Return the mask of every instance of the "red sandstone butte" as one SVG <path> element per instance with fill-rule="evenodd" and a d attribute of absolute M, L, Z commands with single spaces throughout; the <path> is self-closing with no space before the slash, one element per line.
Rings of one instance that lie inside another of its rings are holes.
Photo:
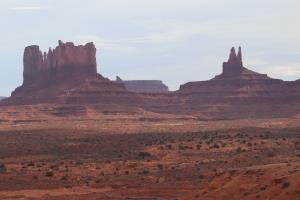
<path fill-rule="evenodd" d="M 39 81 L 43 82 L 52 81 L 59 78 L 63 78 L 64 76 L 85 75 L 89 75 L 93 76 L 97 75 L 96 54 L 96 49 L 93 43 L 88 43 L 82 47 L 82 45 L 76 46 L 70 42 L 64 43 L 61 41 L 59 41 L 59 46 L 54 49 L 49 49 L 48 53 L 42 53 L 38 46 L 35 45 L 26 47 L 24 53 L 23 61 L 24 67 L 23 80 L 24 85 Z"/>
<path fill-rule="evenodd" d="M 223 72 L 211 80 L 205 81 L 190 82 L 181 86 L 179 91 L 181 98 L 183 98 L 187 105 L 189 110 L 201 113 L 209 113 L 222 118 L 245 116 L 256 117 L 256 116 L 275 117 L 288 116 L 300 113 L 300 81 L 284 81 L 277 79 L 273 79 L 264 74 L 260 74 L 244 67 L 242 59 L 242 52 L 240 47 L 237 55 L 234 48 L 232 47 L 228 61 L 223 63 Z"/>
<path fill-rule="evenodd" d="M 183 114 L 193 115 L 202 118 L 222 119 L 247 117 L 284 117 L 296 115 L 300 113 L 300 80 L 294 81 L 284 81 L 277 79 L 273 79 L 264 74 L 257 73 L 246 68 L 243 63 L 241 47 L 237 54 L 234 48 L 231 49 L 228 61 L 223 63 L 223 72 L 210 80 L 191 82 L 181 85 L 179 91 L 171 92 L 154 93 L 142 91 L 142 93 L 136 92 L 121 80 L 111 81 L 97 73 L 96 60 L 96 49 L 93 43 L 76 46 L 72 43 L 64 43 L 60 41 L 58 47 L 43 54 L 37 46 L 26 47 L 24 54 L 24 79 L 23 84 L 14 91 L 10 97 L 1 101 L 1 105 L 14 105 L 53 104 L 75 104 L 79 105 L 94 104 L 116 107 L 115 105 L 122 106 L 127 108 L 134 107 L 148 111 L 160 113 Z M 144 82 L 134 82 L 134 84 L 144 84 Z"/>
<path fill-rule="evenodd" d="M 64 43 L 59 40 L 59 45 L 53 50 L 49 49 L 48 53 L 43 53 L 38 46 L 34 45 L 25 48 L 23 61 L 24 67 L 23 78 L 23 84 L 12 93 L 11 97 L 2 102 L 4 104 L 28 104 L 51 103 L 77 103 L 81 104 L 96 103 L 118 103 L 123 101 L 135 103 L 139 99 L 126 90 L 124 84 L 111 81 L 97 73 L 96 54 L 96 49 L 93 43 L 88 43 L 85 45 L 76 46 L 70 42 Z"/>

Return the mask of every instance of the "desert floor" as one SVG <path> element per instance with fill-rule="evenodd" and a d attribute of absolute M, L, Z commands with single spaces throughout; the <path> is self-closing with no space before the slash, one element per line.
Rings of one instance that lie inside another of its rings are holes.
<path fill-rule="evenodd" d="M 204 121 L 188 116 L 181 116 L 131 115 L 121 114 L 117 115 L 103 114 L 98 116 L 72 117 L 56 117 L 51 119 L 41 116 L 18 116 L 18 120 L 8 116 L 0 121 L 0 199 L 61 200 L 67 199 L 82 200 L 100 199 L 149 200 L 237 199 L 274 199 L 279 200 L 300 199 L 300 118 L 280 119 L 256 119 Z"/>

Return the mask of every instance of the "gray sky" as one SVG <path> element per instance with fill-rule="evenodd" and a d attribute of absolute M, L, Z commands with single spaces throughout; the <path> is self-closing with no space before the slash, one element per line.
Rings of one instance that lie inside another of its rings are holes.
<path fill-rule="evenodd" d="M 300 0 L 253 0 L 249 1 L 233 0 L 75 0 L 0 0 L 0 71 L 0 95 L 8 96 L 12 90 L 21 84 L 23 68 L 22 63 L 23 50 L 27 45 L 38 44 L 44 50 L 56 46 L 59 39 L 66 41 L 72 41 L 78 44 L 93 41 L 97 47 L 98 72 L 107 77 L 113 79 L 118 75 L 124 79 L 161 79 L 173 90 L 178 89 L 179 85 L 189 81 L 206 80 L 221 72 L 222 62 L 228 59 L 229 49 L 233 46 L 242 46 L 245 66 L 253 70 L 286 80 L 294 80 L 300 78 L 300 28 L 298 20 L 300 19 Z"/>

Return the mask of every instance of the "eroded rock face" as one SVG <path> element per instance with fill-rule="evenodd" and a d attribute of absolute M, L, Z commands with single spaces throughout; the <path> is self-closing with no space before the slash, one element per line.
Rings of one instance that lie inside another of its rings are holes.
<path fill-rule="evenodd" d="M 277 79 L 273 79 L 264 74 L 257 73 L 246 68 L 243 65 L 241 47 L 237 55 L 234 49 L 232 47 L 228 61 L 223 63 L 223 72 L 211 80 L 205 81 L 190 82 L 180 86 L 179 94 L 186 103 L 188 108 L 192 111 L 197 111 L 201 113 L 209 113 L 212 115 L 218 116 L 221 118 L 229 118 L 233 116 L 264 116 L 268 117 L 281 116 L 287 116 L 288 114 L 300 112 L 300 81 L 284 81 Z"/>
<path fill-rule="evenodd" d="M 38 46 L 34 45 L 25 48 L 24 55 L 24 70 L 23 74 L 24 78 L 22 86 L 18 87 L 12 93 L 11 97 L 6 99 L 0 103 L 13 105 L 22 104 L 58 103 L 77 103 L 82 104 L 102 102 L 102 103 L 123 102 L 134 102 L 133 95 L 127 91 L 123 83 L 118 83 L 103 77 L 97 73 L 96 58 L 96 49 L 93 43 L 88 43 L 85 45 L 76 46 L 70 42 L 64 43 L 59 40 L 59 45 L 54 50 L 49 49 L 48 53 L 42 53 Z"/>
<path fill-rule="evenodd" d="M 167 93 L 169 90 L 167 86 L 160 80 L 123 80 L 118 76 L 117 75 L 116 82 L 123 83 L 125 84 L 126 89 L 133 92 L 142 93 Z"/>
<path fill-rule="evenodd" d="M 252 71 L 248 69 L 243 66 L 242 55 L 242 51 L 240 46 L 237 55 L 234 47 L 232 47 L 230 53 L 229 58 L 227 62 L 223 62 L 223 73 L 215 77 L 215 79 L 269 79 L 269 77 L 265 74 L 260 74 L 256 72 Z"/>
<path fill-rule="evenodd" d="M 241 47 L 239 47 L 239 51 L 237 56 L 235 50 L 235 49 L 236 48 L 232 47 L 228 61 L 223 63 L 223 74 L 229 76 L 237 75 L 241 73 L 243 69 L 242 55 L 241 51 Z"/>
<path fill-rule="evenodd" d="M 159 81 L 125 81 L 118 77 L 116 81 L 111 81 L 97 74 L 94 47 L 91 42 L 84 46 L 75 46 L 71 43 L 60 43 L 58 47 L 43 55 L 38 46 L 26 47 L 24 55 L 24 83 L 13 92 L 11 97 L 1 101 L 1 105 L 39 104 L 43 103 L 50 104 L 70 104 L 83 105 L 92 104 L 104 106 L 107 110 L 114 109 L 120 106 L 130 110 L 131 108 L 160 113 L 183 114 L 193 115 L 207 119 L 226 119 L 252 117 L 285 117 L 300 114 L 300 80 L 294 81 L 284 81 L 270 78 L 266 75 L 249 70 L 243 64 L 241 47 L 237 54 L 232 47 L 228 61 L 223 63 L 223 72 L 219 75 L 208 81 L 189 82 L 181 86 L 179 91 L 171 92 L 157 92 L 168 89 Z"/>
<path fill-rule="evenodd" d="M 54 49 L 49 49 L 48 53 L 42 53 L 38 46 L 34 45 L 25 48 L 23 60 L 24 66 L 23 80 L 25 85 L 38 81 L 46 82 L 47 81 L 53 81 L 59 78 L 63 78 L 65 76 L 69 76 L 75 73 L 81 74 L 82 76 L 87 75 L 97 75 L 96 62 L 96 49 L 93 43 L 88 43 L 82 47 L 82 45 L 76 46 L 70 42 L 64 43 L 61 41 L 59 41 L 59 45 Z"/>

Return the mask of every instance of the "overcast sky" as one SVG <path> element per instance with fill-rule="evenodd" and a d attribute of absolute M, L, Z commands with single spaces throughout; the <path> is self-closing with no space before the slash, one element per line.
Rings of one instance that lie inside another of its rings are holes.
<path fill-rule="evenodd" d="M 80 44 L 91 41 L 97 45 L 97 54 L 98 72 L 113 80 L 117 74 L 124 79 L 161 79 L 173 90 L 178 89 L 179 85 L 191 81 L 210 79 L 221 72 L 222 62 L 228 59 L 229 49 L 233 46 L 242 46 L 245 66 L 253 70 L 286 80 L 294 80 L 300 78 L 300 28 L 299 24 L 300 14 L 300 0 L 254 0 L 248 1 L 232 0 L 73 0 L 0 0 L 0 95 L 9 96 L 11 91 L 22 83 L 23 64 L 22 63 L 23 51 L 26 46 L 34 44 L 40 45 L 43 50 L 57 46 L 57 40 L 70 41 Z"/>

